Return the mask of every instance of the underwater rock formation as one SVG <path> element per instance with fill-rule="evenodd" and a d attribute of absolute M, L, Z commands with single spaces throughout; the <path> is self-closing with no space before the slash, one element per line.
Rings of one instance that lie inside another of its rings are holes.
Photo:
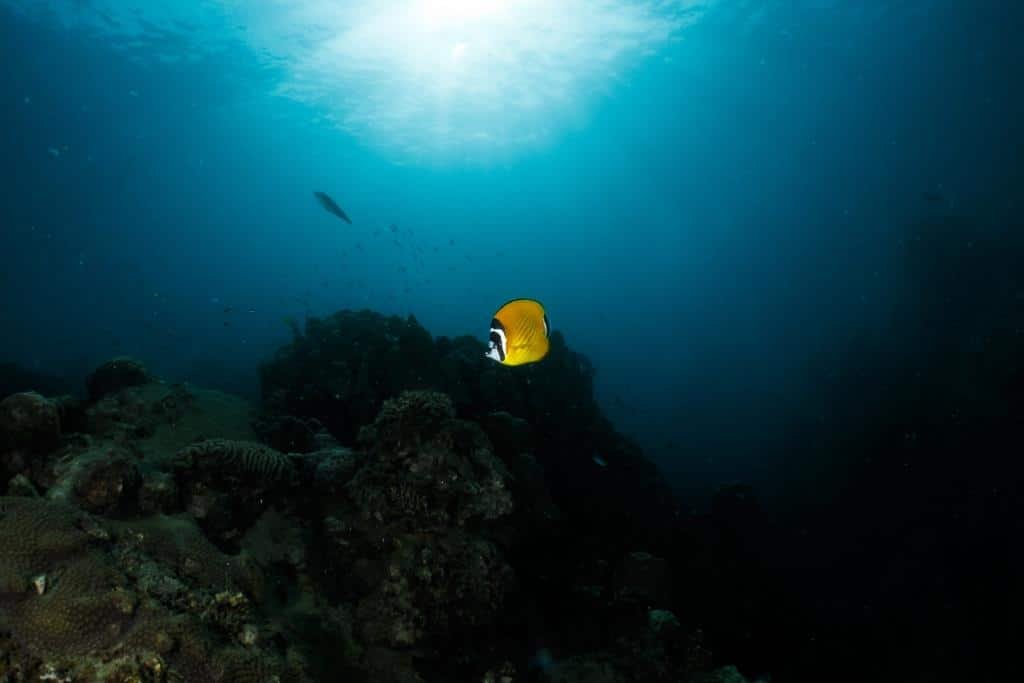
<path fill-rule="evenodd" d="M 655 467 L 602 416 L 592 395 L 593 368 L 585 358 L 569 349 L 560 333 L 552 333 L 550 355 L 540 364 L 509 369 L 484 359 L 484 344 L 471 337 L 433 339 L 412 319 L 389 318 L 369 312 L 343 311 L 323 320 L 313 319 L 261 369 L 264 402 L 261 419 L 271 424 L 322 424 L 343 444 L 357 448 L 355 454 L 340 458 L 306 458 L 314 481 L 337 497 L 311 516 L 324 519 L 322 555 L 315 560 L 326 568 L 324 589 L 341 599 L 354 601 L 357 623 L 374 612 L 383 616 L 354 633 L 387 648 L 420 646 L 424 638 L 440 637 L 428 614 L 402 606 L 428 600 L 421 579 L 379 583 L 373 577 L 392 569 L 405 578 L 418 564 L 405 553 L 422 546 L 422 535 L 476 528 L 497 552 L 492 569 L 505 578 L 480 596 L 522 591 L 526 602 L 500 601 L 502 617 L 509 625 L 541 619 L 550 624 L 554 643 L 560 630 L 574 630 L 577 650 L 607 646 L 599 634 L 620 621 L 625 611 L 638 623 L 645 623 L 647 604 L 666 609 L 674 599 L 668 555 L 674 552 L 678 507 Z M 442 543 L 443 556 L 467 557 L 465 548 L 484 546 Z M 452 572 L 421 560 L 419 570 Z M 688 668 L 678 662 L 665 669 L 675 675 Z M 432 557 L 438 556 L 439 537 L 430 543 Z M 538 602 L 544 605 L 542 618 L 531 613 Z M 607 469 L 594 465 L 596 455 L 611 466 Z M 631 660 L 621 665 L 627 673 L 636 664 Z"/>
<path fill-rule="evenodd" d="M 56 447 L 60 443 L 61 431 L 60 411 L 57 403 L 34 392 L 24 392 L 11 395 L 0 401 L 0 449 L 24 449 L 34 453 L 45 452 Z"/>
<path fill-rule="evenodd" d="M 446 395 L 433 392 L 408 392 L 386 402 L 376 420 L 360 432 L 360 440 L 367 448 L 369 459 L 348 484 L 349 495 L 356 502 L 361 516 L 394 526 L 417 530 L 463 526 L 471 519 L 493 520 L 511 511 L 512 499 L 507 487 L 509 476 L 502 462 L 493 455 L 487 438 L 476 424 L 455 419 L 454 406 Z"/>
<path fill-rule="evenodd" d="M 0 501 L 0 680 L 263 682 L 366 681 L 685 681 L 711 661 L 692 627 L 675 618 L 670 562 L 640 535 L 626 538 L 627 523 L 607 524 L 647 489 L 602 498 L 605 488 L 573 500 L 551 484 L 555 448 L 577 463 L 590 453 L 571 450 L 569 435 L 603 435 L 602 451 L 622 472 L 621 486 L 653 476 L 640 457 L 595 414 L 584 370 L 557 339 L 553 345 L 554 364 L 570 360 L 577 380 L 562 380 L 561 397 L 529 395 L 529 383 L 484 401 L 485 387 L 523 379 L 482 375 L 469 384 L 468 341 L 433 341 L 413 320 L 387 319 L 365 312 L 317 322 L 264 369 L 267 402 L 257 420 L 239 400 L 186 385 L 166 384 L 120 359 L 104 365 L 90 379 L 91 400 L 63 430 L 64 404 L 35 394 L 13 396 L 0 405 L 4 432 L 0 455 L 6 473 Z M 528 643 L 547 638 L 562 655 L 537 667 Z M 535 411 L 557 410 L 566 422 L 552 437 L 553 422 Z M 394 368 L 394 349 L 409 350 L 408 366 Z M 589 517 L 575 516 L 589 503 L 606 506 Z M 333 379 L 321 372 L 324 363 L 339 370 Z M 440 366 L 430 358 L 439 348 L 446 349 Z M 436 389 L 447 383 L 462 401 Z"/>
<path fill-rule="evenodd" d="M 323 549 L 318 561 L 328 580 L 323 587 L 352 608 L 356 637 L 366 650 L 368 667 L 386 650 L 400 651 L 415 647 L 438 650 L 440 655 L 430 666 L 440 666 L 446 657 L 459 655 L 452 647 L 474 630 L 494 623 L 512 586 L 513 575 L 499 548 L 482 533 L 482 525 L 505 516 L 513 507 L 507 472 L 478 426 L 456 419 L 451 401 L 443 394 L 422 391 L 405 393 L 385 403 L 375 421 L 361 431 L 359 440 L 363 450 L 357 461 L 332 466 L 332 471 L 347 470 L 344 496 L 321 500 L 322 540 L 314 545 Z M 404 680 L 415 680 L 411 665 Z"/>
<path fill-rule="evenodd" d="M 360 427 L 372 421 L 385 400 L 396 396 L 403 390 L 436 386 L 434 346 L 431 335 L 412 318 L 387 317 L 368 311 L 341 311 L 325 319 L 311 318 L 306 323 L 305 332 L 277 352 L 274 358 L 261 367 L 261 390 L 266 410 L 270 413 L 316 419 L 345 445 L 352 445 Z"/>
<path fill-rule="evenodd" d="M 128 387 L 144 385 L 150 382 L 151 378 L 145 366 L 139 361 L 126 357 L 119 357 L 106 362 L 93 371 L 86 381 L 89 399 L 95 401 Z"/>
<path fill-rule="evenodd" d="M 2 640 L 4 680 L 61 680 L 76 681 L 135 680 L 158 681 L 173 680 L 234 681 L 237 667 L 266 666 L 266 658 L 229 643 L 240 623 L 250 619 L 243 594 L 233 589 L 220 558 L 201 555 L 201 538 L 193 537 L 187 552 L 208 568 L 219 568 L 205 576 L 206 583 L 187 586 L 184 567 L 159 564 L 162 534 L 156 525 L 143 525 L 119 534 L 101 522 L 60 503 L 20 498 L 0 498 L 0 541 L 5 549 L 0 560 L 0 628 L 11 635 Z M 285 667 L 278 663 L 272 668 L 281 673 Z M 154 534 L 150 542 L 142 528 Z"/>
<path fill-rule="evenodd" d="M 539 463 L 560 507 L 601 529 L 601 533 L 633 537 L 639 534 L 658 535 L 641 543 L 672 543 L 662 532 L 676 511 L 675 501 L 656 469 L 630 441 L 619 434 L 602 415 L 593 395 L 593 367 L 585 357 L 569 349 L 561 333 L 552 332 L 550 353 L 541 363 L 515 368 L 507 368 L 484 358 L 485 345 L 474 337 L 434 338 L 412 318 L 387 317 L 368 311 L 342 311 L 323 319 L 310 318 L 304 327 L 261 368 L 263 421 L 311 421 L 324 427 L 345 446 L 354 446 L 360 429 L 370 424 L 386 401 L 403 391 L 429 389 L 447 394 L 460 417 L 480 422 L 493 440 L 496 451 L 508 464 L 527 451 Z M 593 465 L 595 454 L 612 463 L 615 475 L 608 476 Z"/>
<path fill-rule="evenodd" d="M 296 671 L 290 680 L 311 680 L 285 661 L 284 652 L 259 647 L 252 638 L 259 625 L 251 606 L 265 583 L 256 566 L 243 556 L 224 555 L 205 536 L 193 518 L 183 513 L 172 471 L 181 440 L 220 426 L 225 436 L 252 435 L 233 426 L 230 400 L 148 380 L 140 385 L 135 371 L 119 377 L 109 363 L 102 372 L 105 396 L 87 409 L 81 433 L 60 433 L 60 403 L 35 395 L 14 395 L 6 403 L 2 460 L 8 472 L 17 472 L 5 485 L 7 497 L 0 497 L 0 641 L 0 677 L 4 680 L 135 681 L 264 681 Z"/>
<path fill-rule="evenodd" d="M 136 494 L 141 478 L 134 458 L 128 450 L 119 446 L 111 445 L 82 451 L 71 450 L 73 457 L 60 459 L 53 467 L 54 480 L 48 488 L 47 498 L 54 501 L 72 504 L 88 512 L 108 515 L 133 512 L 136 504 Z"/>

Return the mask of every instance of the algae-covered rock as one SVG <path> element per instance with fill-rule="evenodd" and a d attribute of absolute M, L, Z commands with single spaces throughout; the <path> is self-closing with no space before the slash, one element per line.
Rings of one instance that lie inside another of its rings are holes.
<path fill-rule="evenodd" d="M 442 537 L 403 536 L 395 540 L 392 551 L 383 561 L 383 577 L 371 593 L 358 602 L 355 614 L 359 633 L 365 642 L 392 647 L 411 647 L 427 637 L 443 642 L 455 633 L 467 631 L 492 623 L 499 613 L 513 580 L 512 571 L 493 544 L 464 534 L 451 533 Z"/>
<path fill-rule="evenodd" d="M 121 549 L 143 555 L 163 568 L 163 573 L 194 586 L 203 586 L 219 592 L 242 590 L 249 594 L 256 594 L 260 589 L 262 581 L 252 565 L 245 557 L 224 553 L 206 538 L 194 520 L 188 515 L 155 515 L 144 519 L 128 520 L 110 525 L 116 531 L 116 539 Z"/>
<path fill-rule="evenodd" d="M 402 657 L 394 661 L 398 669 L 385 674 L 378 671 L 377 664 L 411 648 L 440 648 L 431 662 L 451 656 L 450 646 L 473 633 L 496 623 L 514 584 L 514 575 L 499 547 L 479 530 L 505 516 L 513 509 L 507 472 L 479 426 L 457 419 L 450 399 L 441 393 L 412 391 L 385 402 L 373 423 L 364 429 L 359 441 L 369 450 L 362 453 L 340 452 L 315 454 L 314 479 L 314 491 L 326 493 L 330 514 L 325 516 L 315 548 L 324 555 L 324 576 L 334 576 L 332 589 L 352 604 L 352 633 L 366 653 L 358 668 L 373 680 L 420 680 L 411 661 L 407 670 Z"/>
<path fill-rule="evenodd" d="M 390 317 L 365 311 L 342 311 L 325 318 L 310 318 L 301 332 L 260 369 L 264 406 L 269 414 L 315 418 L 345 445 L 352 445 L 359 428 L 373 420 L 385 400 L 395 397 L 403 390 L 437 386 L 436 359 L 432 337 L 414 318 Z"/>
<path fill-rule="evenodd" d="M 35 498 L 39 497 L 39 492 L 29 478 L 22 474 L 18 474 L 11 478 L 7 485 L 7 496 L 20 497 Z"/>
<path fill-rule="evenodd" d="M 95 369 L 86 380 L 87 387 L 90 400 L 96 401 L 109 394 L 116 393 L 125 388 L 142 385 L 149 383 L 152 379 L 146 368 L 140 361 L 127 357 L 118 357 L 105 362 Z"/>
<path fill-rule="evenodd" d="M 138 507 L 140 512 L 145 515 L 157 513 L 173 513 L 178 504 L 178 494 L 176 482 L 172 473 L 157 471 L 148 471 L 142 475 L 142 480 L 138 489 Z"/>
<path fill-rule="evenodd" d="M 44 453 L 57 447 L 60 443 L 61 431 L 60 411 L 57 403 L 34 392 L 25 392 L 11 395 L 0 401 L 0 450 L 17 448 L 27 450 L 34 453 Z"/>
<path fill-rule="evenodd" d="M 151 462 L 169 464 L 174 455 L 183 448 L 195 442 L 213 438 L 252 441 L 257 438 L 250 425 L 252 414 L 251 406 L 244 399 L 219 392 L 197 388 L 187 384 L 167 384 L 160 382 L 152 382 L 144 385 L 129 387 L 90 405 L 85 414 L 85 428 L 92 436 L 117 442 L 130 447 Z"/>
<path fill-rule="evenodd" d="M 122 513 L 134 508 L 136 492 L 140 481 L 140 475 L 134 458 L 125 448 L 111 444 L 105 445 L 87 442 L 84 449 L 70 448 L 53 467 L 54 478 L 45 496 L 52 501 L 74 504 L 86 511 L 98 514 Z"/>
<path fill-rule="evenodd" d="M 92 463 L 82 471 L 74 486 L 76 500 L 81 508 L 92 513 L 105 514 L 125 511 L 126 507 L 134 505 L 140 477 L 136 464 L 128 454 L 121 453 Z"/>
<path fill-rule="evenodd" d="M 370 458 L 345 487 L 364 517 L 405 529 L 426 529 L 465 524 L 470 519 L 492 520 L 511 512 L 513 506 L 507 469 L 493 454 L 486 436 L 476 424 L 456 419 L 450 398 L 434 392 L 406 392 L 397 398 L 386 402 L 376 420 L 362 431 L 360 439 L 372 447 Z"/>
<path fill-rule="evenodd" d="M 310 481 L 315 490 L 324 495 L 336 495 L 341 489 L 352 477 L 358 468 L 359 462 L 358 454 L 349 449 L 340 447 L 317 451 L 304 457 L 301 462 L 306 474 L 305 478 Z"/>
<path fill-rule="evenodd" d="M 747 679 L 738 671 L 735 666 L 725 666 L 710 672 L 695 675 L 692 679 L 692 683 L 747 683 Z"/>

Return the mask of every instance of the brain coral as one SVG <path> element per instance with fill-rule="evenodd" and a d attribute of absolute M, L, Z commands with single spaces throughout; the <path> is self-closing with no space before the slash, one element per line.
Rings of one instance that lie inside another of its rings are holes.
<path fill-rule="evenodd" d="M 257 582 L 255 569 L 246 560 L 223 554 L 205 539 L 191 518 L 159 516 L 128 522 L 109 521 L 101 528 L 93 518 L 61 503 L 39 499 L 0 497 L 0 680 L 38 680 L 30 676 L 53 673 L 52 680 L 83 681 L 219 681 L 307 681 L 300 669 L 284 663 L 271 640 L 243 639 L 247 630 L 257 633 L 250 598 Z"/>
<path fill-rule="evenodd" d="M 5 550 L 0 555 L 0 620 L 4 621 L 18 643 L 28 651 L 41 656 L 52 653 L 70 656 L 114 645 L 131 624 L 136 602 L 131 592 L 126 589 L 123 575 L 112 566 L 101 552 L 91 546 L 85 517 L 63 505 L 36 499 L 20 498 L 0 498 L 0 546 Z"/>
<path fill-rule="evenodd" d="M 220 439 L 207 439 L 182 449 L 179 453 L 179 464 L 187 468 L 204 469 L 232 478 L 263 481 L 269 483 L 290 481 L 295 475 L 295 467 L 287 456 L 271 448 L 255 442 Z"/>
<path fill-rule="evenodd" d="M 59 564 L 84 552 L 89 541 L 89 535 L 79 526 L 80 515 L 71 507 L 38 499 L 15 497 L 0 497 L 0 568 L 0 595 L 20 593 L 26 590 L 32 578 L 57 568 Z"/>
<path fill-rule="evenodd" d="M 124 588 L 122 575 L 105 562 L 101 554 L 91 551 L 76 558 L 63 567 L 52 571 L 44 592 L 31 591 L 11 608 L 10 625 L 13 634 L 27 650 L 40 656 L 58 653 L 64 656 L 74 656 L 114 646 L 132 625 L 136 604 L 134 594 Z"/>

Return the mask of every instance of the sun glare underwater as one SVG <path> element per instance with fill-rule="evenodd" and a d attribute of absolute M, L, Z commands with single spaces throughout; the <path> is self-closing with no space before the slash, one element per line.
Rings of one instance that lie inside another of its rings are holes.
<path fill-rule="evenodd" d="M 552 143 L 565 128 L 577 125 L 591 107 L 637 64 L 653 56 L 669 41 L 677 40 L 709 4 L 706 0 L 657 2 L 609 0 L 431 0 L 344 2 L 319 1 L 288 3 L 265 0 L 243 2 L 183 1 L 143 4 L 129 0 L 55 3 L 30 1 L 12 3 L 17 11 L 35 14 L 50 13 L 65 26 L 85 28 L 139 58 L 164 62 L 197 61 L 237 44 L 247 46 L 268 67 L 280 72 L 272 92 L 307 104 L 325 122 L 333 123 L 360 141 L 378 147 L 396 161 L 475 162 L 511 158 Z"/>
<path fill-rule="evenodd" d="M 1015 2 L 937 0 L 0 0 L 0 330 L 0 683 L 36 682 L 719 683 L 1019 680 L 1018 616 L 1024 612 L 1024 473 L 1018 455 L 1024 414 L 1024 96 L 1024 12 Z"/>

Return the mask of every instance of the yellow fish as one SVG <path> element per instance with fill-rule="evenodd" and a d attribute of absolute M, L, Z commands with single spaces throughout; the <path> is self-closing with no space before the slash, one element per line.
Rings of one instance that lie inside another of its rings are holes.
<path fill-rule="evenodd" d="M 490 327 L 489 349 L 485 356 L 507 366 L 515 366 L 539 361 L 545 357 L 549 350 L 549 323 L 544 307 L 540 302 L 530 299 L 515 299 L 504 304 L 493 316 Z"/>

